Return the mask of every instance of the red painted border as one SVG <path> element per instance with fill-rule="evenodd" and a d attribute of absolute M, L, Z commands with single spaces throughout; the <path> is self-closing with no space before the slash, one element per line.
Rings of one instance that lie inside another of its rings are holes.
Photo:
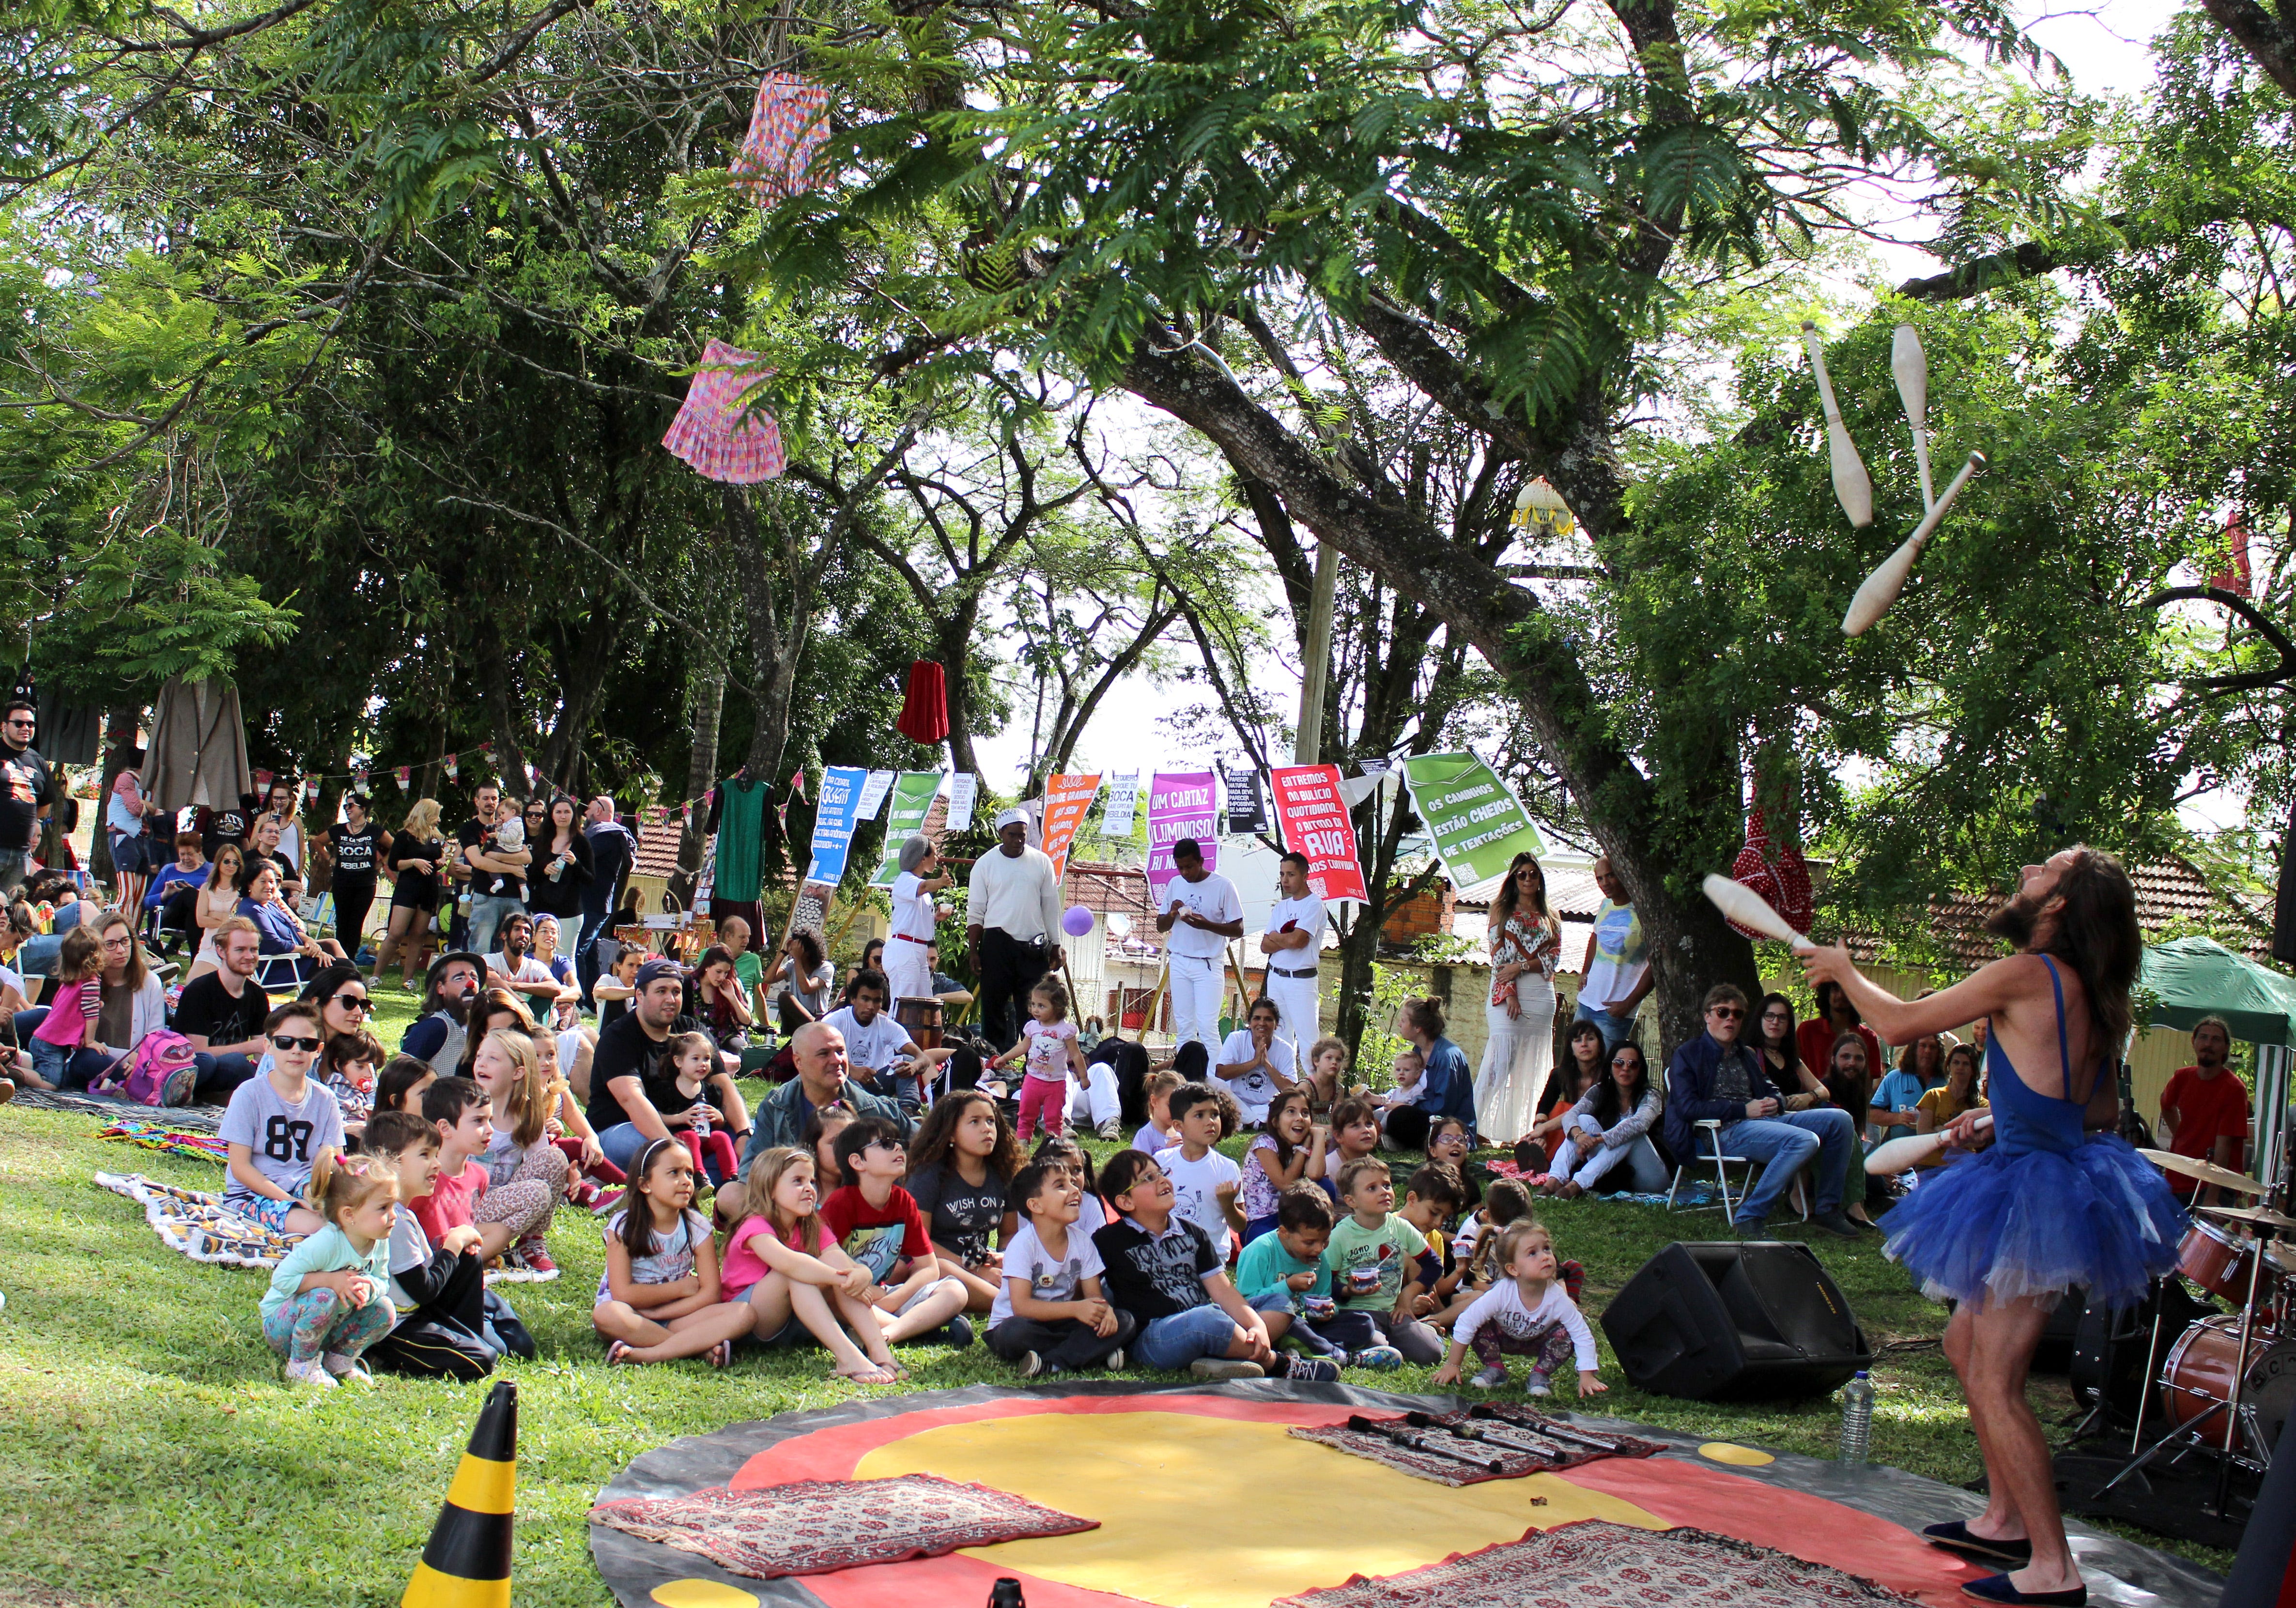
<path fill-rule="evenodd" d="M 1967 1608 L 1960 1583 L 1994 1572 L 1930 1546 L 1905 1528 L 1840 1503 L 1737 1475 L 1710 1464 L 1670 1456 L 1606 1460 L 1574 1467 L 1558 1477 L 1636 1504 L 1670 1523 L 1726 1534 L 1861 1576 L 1938 1608 Z M 734 1489 L 750 1489 L 805 1479 L 849 1479 L 868 1452 L 941 1425 L 1054 1413 L 1177 1412 L 1231 1420 L 1310 1424 L 1342 1423 L 1360 1407 L 1306 1402 L 1259 1402 L 1215 1395 L 1152 1394 L 1006 1399 L 973 1406 L 913 1411 L 818 1431 L 787 1440 L 753 1456 L 728 1482 Z M 831 1608 L 914 1608 L 918 1602 L 983 1603 L 1001 1570 L 976 1558 L 959 1554 L 805 1577 L 804 1584 Z M 1022 1575 L 1029 1608 L 1144 1608 L 1142 1600 Z"/>

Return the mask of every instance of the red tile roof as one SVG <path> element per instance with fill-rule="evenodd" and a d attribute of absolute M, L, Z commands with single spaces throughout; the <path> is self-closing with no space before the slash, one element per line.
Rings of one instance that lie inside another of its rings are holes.
<path fill-rule="evenodd" d="M 2223 916 L 2245 907 L 2245 901 L 2213 890 L 2195 866 L 2172 857 L 2131 870 L 2141 931 L 2149 940 L 2175 926 Z M 1984 930 L 1983 921 L 2000 902 L 1999 895 L 1988 893 L 1931 900 L 1929 938 L 1942 963 L 1972 968 L 1999 957 L 2005 951 L 2003 942 Z M 1862 965 L 1883 960 L 1882 942 L 1870 932 L 1851 932 L 1845 940 L 1854 958 Z M 2253 959 L 2266 959 L 2269 942 L 2261 933 L 2231 946 Z"/>

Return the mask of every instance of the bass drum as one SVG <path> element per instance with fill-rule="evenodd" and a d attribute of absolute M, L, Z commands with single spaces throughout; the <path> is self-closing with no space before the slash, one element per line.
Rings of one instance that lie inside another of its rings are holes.
<path fill-rule="evenodd" d="M 2185 1425 L 2231 1398 L 2238 1361 L 2240 1317 L 2220 1314 L 2190 1326 L 2168 1353 L 2161 1390 L 2162 1405 L 2171 1425 Z M 2255 1411 L 2264 1441 L 2261 1450 L 2267 1455 L 2277 1445 L 2284 1424 L 2296 1407 L 2296 1341 L 2275 1341 L 2260 1333 L 2251 1337 L 2251 1359 L 2243 1390 L 2243 1404 Z M 2238 1450 L 2227 1413 L 2219 1413 L 2202 1432 L 2202 1443 L 2218 1450 Z"/>

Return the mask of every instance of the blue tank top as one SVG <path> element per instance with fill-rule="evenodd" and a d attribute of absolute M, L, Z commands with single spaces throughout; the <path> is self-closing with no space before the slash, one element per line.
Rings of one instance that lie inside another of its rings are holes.
<path fill-rule="evenodd" d="M 1999 1033 L 1989 1024 L 1987 1050 L 1990 1103 L 1995 1118 L 1995 1144 L 2006 1155 L 2038 1151 L 2069 1153 L 2085 1143 L 2084 1117 L 2087 1101 L 2043 1095 L 2025 1085 L 2005 1053 Z M 2041 956 L 2051 974 L 2063 1087 L 2071 1089 L 2070 1057 L 2061 977 L 2052 958 Z"/>

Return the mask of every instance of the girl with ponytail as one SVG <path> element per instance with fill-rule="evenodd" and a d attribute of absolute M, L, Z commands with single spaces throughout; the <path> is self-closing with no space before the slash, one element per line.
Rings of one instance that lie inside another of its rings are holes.
<path fill-rule="evenodd" d="M 396 1172 L 390 1163 L 373 1155 L 343 1157 L 323 1150 L 312 1171 L 303 1202 L 325 1223 L 291 1250 L 277 1267 L 260 1305 L 265 1338 L 284 1359 L 288 1383 L 331 1389 L 345 1380 L 373 1382 L 359 1356 L 390 1331 L 397 1317 L 390 1295 L 390 1239 L 396 1202 Z"/>

